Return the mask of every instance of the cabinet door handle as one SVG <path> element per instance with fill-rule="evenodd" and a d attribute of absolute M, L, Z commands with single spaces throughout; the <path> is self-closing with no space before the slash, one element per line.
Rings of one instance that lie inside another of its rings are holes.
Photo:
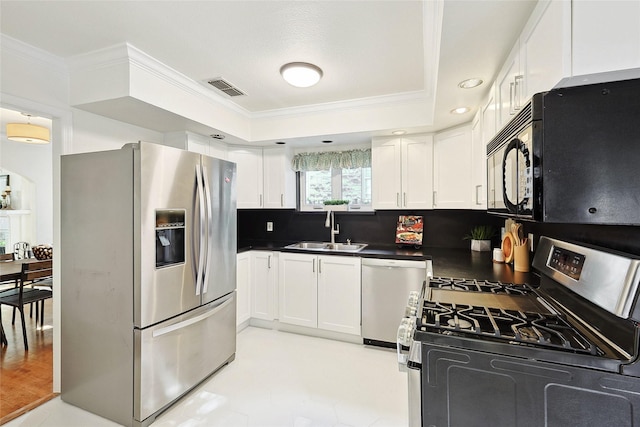
<path fill-rule="evenodd" d="M 284 207 L 284 196 L 285 195 L 281 194 L 281 207 Z"/>
<path fill-rule="evenodd" d="M 434 207 L 437 206 L 437 191 L 433 191 L 433 205 Z"/>
<path fill-rule="evenodd" d="M 510 83 L 510 90 L 509 109 L 509 113 L 510 115 L 514 115 L 515 114 L 514 101 L 514 97 L 515 81 Z"/>
<path fill-rule="evenodd" d="M 312 262 L 312 272 L 315 273 L 315 261 L 317 260 L 313 259 Z"/>
<path fill-rule="evenodd" d="M 478 190 L 482 188 L 482 185 L 477 185 L 475 186 L 476 194 L 476 205 L 480 205 L 481 204 L 479 196 L 479 192 Z"/>
<path fill-rule="evenodd" d="M 318 273 L 321 274 L 321 259 L 318 259 Z"/>
<path fill-rule="evenodd" d="M 397 192 L 396 201 L 396 205 L 397 207 L 401 207 L 400 202 L 400 194 L 401 193 Z"/>
<path fill-rule="evenodd" d="M 271 269 L 271 255 L 269 255 L 268 258 L 268 269 Z"/>
<path fill-rule="evenodd" d="M 262 207 L 263 205 L 263 196 L 261 193 L 259 196 L 259 206 Z"/>
<path fill-rule="evenodd" d="M 406 192 L 404 192 L 403 195 L 403 201 L 404 207 L 407 207 L 407 203 Z"/>
<path fill-rule="evenodd" d="M 524 75 L 516 75 L 514 81 L 514 112 L 521 109 L 521 107 L 520 102 L 519 102 L 522 89 L 522 85 L 521 84 L 523 80 Z"/>

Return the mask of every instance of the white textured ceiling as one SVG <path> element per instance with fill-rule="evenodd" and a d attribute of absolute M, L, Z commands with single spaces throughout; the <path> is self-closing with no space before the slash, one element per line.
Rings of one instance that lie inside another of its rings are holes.
<path fill-rule="evenodd" d="M 126 42 L 203 85 L 203 90 L 212 91 L 204 82 L 212 77 L 223 77 L 248 95 L 230 99 L 249 113 L 286 109 L 424 91 L 428 87 L 427 76 L 437 76 L 435 99 L 436 113 L 432 130 L 437 130 L 468 121 L 488 89 L 486 85 L 474 90 L 460 90 L 456 83 L 468 77 L 479 77 L 488 82 L 493 79 L 536 2 L 527 0 L 445 0 L 439 62 L 425 57 L 424 40 L 430 28 L 424 28 L 424 1 L 389 1 L 354 0 L 350 1 L 63 1 L 0 1 L 0 28 L 2 33 L 63 58 L 67 58 Z M 293 61 L 311 62 L 323 68 L 324 76 L 319 85 L 306 89 L 294 88 L 280 79 L 279 68 L 285 63 Z M 448 111 L 460 105 L 467 105 L 475 109 L 463 117 L 451 116 Z"/>

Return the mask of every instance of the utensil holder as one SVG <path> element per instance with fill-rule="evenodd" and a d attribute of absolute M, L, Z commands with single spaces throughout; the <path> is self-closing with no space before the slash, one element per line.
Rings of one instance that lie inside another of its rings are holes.
<path fill-rule="evenodd" d="M 528 244 L 521 244 L 513 247 L 514 270 L 521 272 L 529 272 L 530 268 L 530 264 L 529 259 L 530 259 L 529 250 Z"/>

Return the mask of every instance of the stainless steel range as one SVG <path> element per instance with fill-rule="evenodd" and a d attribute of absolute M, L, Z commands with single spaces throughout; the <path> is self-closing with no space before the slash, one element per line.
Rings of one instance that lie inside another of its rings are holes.
<path fill-rule="evenodd" d="M 640 276 L 640 258 L 604 249 L 542 237 L 532 266 L 540 276 L 540 284 L 519 285 L 473 280 L 435 278 L 425 285 L 419 295 L 414 294 L 398 332 L 398 362 L 409 368 L 410 408 L 410 426 L 600 426 L 631 426 L 640 424 L 640 369 L 638 365 L 640 308 L 637 304 Z"/>

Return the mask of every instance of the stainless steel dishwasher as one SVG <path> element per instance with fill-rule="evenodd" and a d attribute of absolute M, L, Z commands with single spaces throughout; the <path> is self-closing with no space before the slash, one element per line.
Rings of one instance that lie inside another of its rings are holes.
<path fill-rule="evenodd" d="M 362 333 L 364 344 L 395 348 L 396 344 L 398 327 L 405 314 L 408 296 L 411 291 L 419 291 L 427 277 L 433 277 L 432 260 L 414 261 L 410 260 L 362 258 Z"/>

